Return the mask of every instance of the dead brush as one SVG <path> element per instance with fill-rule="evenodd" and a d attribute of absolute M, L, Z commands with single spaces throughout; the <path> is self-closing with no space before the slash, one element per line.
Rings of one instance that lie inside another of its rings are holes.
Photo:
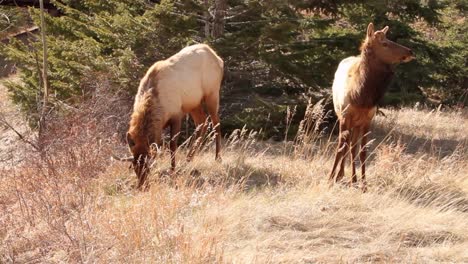
<path fill-rule="evenodd" d="M 208 190 L 201 190 L 185 184 L 174 185 L 163 182 L 154 182 L 147 192 L 135 192 L 131 194 L 115 196 L 100 206 L 100 210 L 96 211 L 91 223 L 99 232 L 99 239 L 94 242 L 100 245 L 107 245 L 100 254 L 100 260 L 107 262 L 118 262 L 124 260 L 142 262 L 173 263 L 218 263 L 222 262 L 223 247 L 219 242 L 223 238 L 222 231 L 215 226 L 217 220 L 209 216 L 197 215 L 196 212 L 204 209 L 211 204 L 216 203 L 215 197 L 222 196 L 224 191 L 219 188 Z"/>
<path fill-rule="evenodd" d="M 457 114 L 441 113 L 435 115 L 407 110 L 388 110 L 388 118 L 375 118 L 381 130 L 373 147 L 369 171 L 370 189 L 365 194 L 351 188 L 329 188 L 322 182 L 331 162 L 330 146 L 336 144 L 320 130 L 321 110 L 312 104 L 294 142 L 268 143 L 258 141 L 258 132 L 243 127 L 224 139 L 223 163 L 214 162 L 209 148 L 213 148 L 213 133 L 197 143 L 199 152 L 190 163 L 181 164 L 175 174 L 164 174 L 168 166 L 153 170 L 151 185 L 145 193 L 134 190 L 135 176 L 126 164 L 109 161 L 110 154 L 126 148 L 115 128 L 120 126 L 112 108 L 116 104 L 114 100 L 107 114 L 87 115 L 86 109 L 71 109 L 67 118 L 56 117 L 50 124 L 50 144 L 45 159 L 34 153 L 24 157 L 25 164 L 0 171 L 0 263 L 42 262 L 165 263 L 222 263 L 367 262 L 448 262 L 465 263 L 468 224 L 466 220 L 468 182 L 466 173 L 465 118 Z M 441 156 L 433 135 L 463 143 L 449 154 Z M 413 134 L 434 141 L 432 150 L 407 148 Z M 186 156 L 189 143 L 180 148 L 177 155 Z M 164 151 L 157 159 L 169 160 L 169 154 Z M 444 126 L 432 127 L 433 122 L 443 122 Z M 107 111 L 103 105 L 100 111 Z"/>
<path fill-rule="evenodd" d="M 200 164 L 200 162 L 206 162 L 204 155 L 203 159 L 198 161 L 196 160 L 192 163 L 187 164 L 191 171 L 198 170 L 197 168 L 208 165 L 211 169 L 216 168 L 221 170 L 215 175 L 208 173 L 211 175 L 206 181 L 216 185 L 243 189 L 255 170 L 248 164 L 247 160 L 253 156 L 260 156 L 263 154 L 258 152 L 257 140 L 259 133 L 258 131 L 250 130 L 244 126 L 243 128 L 234 130 L 225 141 L 224 148 L 226 153 L 236 153 L 236 155 L 224 158 L 223 162 L 213 165 L 213 162 L 208 162 L 212 164 Z M 208 136 L 210 143 L 205 145 L 205 148 L 212 147 L 214 135 L 212 134 Z M 204 150 L 203 153 L 207 153 L 209 152 Z"/>
<path fill-rule="evenodd" d="M 405 145 L 399 141 L 390 145 L 383 145 L 376 150 L 376 165 L 387 173 L 376 176 L 376 186 L 380 192 L 387 192 L 399 198 L 424 207 L 434 207 L 442 211 L 448 211 L 453 210 L 463 212 L 468 212 L 468 196 L 461 187 L 466 178 L 465 168 L 463 164 L 464 160 L 457 151 L 449 156 L 441 158 L 436 155 L 421 154 L 417 157 L 413 157 L 405 152 Z M 444 172 L 450 171 L 452 177 L 448 178 Z M 391 178 L 386 175 L 393 175 Z"/>
<path fill-rule="evenodd" d="M 88 207 L 93 203 L 94 197 L 92 193 L 93 187 L 92 176 L 97 174 L 95 170 L 97 166 L 90 164 L 89 169 L 85 166 L 81 166 L 81 162 L 88 162 L 87 154 L 94 154 L 83 150 L 80 154 L 69 152 L 58 152 L 53 154 L 49 153 L 45 158 L 31 155 L 23 166 L 16 168 L 10 172 L 8 183 L 1 190 L 2 194 L 12 198 L 6 206 L 11 209 L 0 217 L 0 221 L 4 223 L 5 235 L 2 251 L 6 253 L 2 258 L 11 261 L 27 262 L 39 257 L 45 259 L 52 257 L 53 252 L 62 251 L 66 253 L 70 261 L 84 262 L 84 255 L 89 255 L 91 249 L 88 245 L 88 240 L 93 230 L 89 223 Z M 25 247 L 23 243 L 26 238 L 31 246 Z M 37 254 L 31 254 L 26 251 L 37 251 Z M 89 151 L 89 145 L 83 147 Z"/>
<path fill-rule="evenodd" d="M 298 130 L 294 140 L 294 148 L 292 154 L 294 158 L 299 158 L 308 159 L 316 155 L 318 150 L 322 147 L 321 145 L 324 134 L 324 130 L 320 127 L 330 115 L 332 113 L 330 111 L 326 112 L 323 99 L 314 104 L 309 98 L 308 102 L 303 120 L 300 122 Z"/>
<path fill-rule="evenodd" d="M 43 146 L 42 153 L 30 152 L 24 155 L 24 162 L 8 171 L 5 177 L 1 177 L 0 197 L 9 197 L 3 205 L 6 210 L 0 216 L 2 238 L 0 262 L 27 262 L 39 259 L 54 262 L 88 262 L 94 255 L 95 246 L 91 245 L 96 231 L 90 224 L 92 216 L 90 212 L 96 203 L 96 178 L 105 171 L 109 163 L 109 159 L 118 137 L 114 130 L 120 126 L 118 119 L 113 116 L 119 113 L 125 105 L 115 107 L 117 101 L 121 101 L 122 97 L 114 95 L 110 92 L 96 88 L 96 92 L 78 108 L 69 107 L 63 102 L 56 102 L 55 107 L 66 107 L 65 115 L 50 115 L 47 120 L 47 128 L 41 138 Z M 62 256 L 56 254 L 63 251 Z"/>
<path fill-rule="evenodd" d="M 216 135 L 216 130 L 211 126 L 207 126 L 207 132 L 201 137 L 196 138 L 198 131 L 203 128 L 200 124 L 192 133 L 177 149 L 176 155 L 188 157 L 185 161 L 179 158 L 182 162 L 180 167 L 176 171 L 172 172 L 164 167 L 157 168 L 157 164 L 164 164 L 169 159 L 170 155 L 168 148 L 167 149 L 169 138 L 165 137 L 162 145 L 157 151 L 150 164 L 151 172 L 149 175 L 149 187 L 153 184 L 168 184 L 177 188 L 181 186 L 191 186 L 198 189 L 203 189 L 209 186 L 220 186 L 243 189 L 247 183 L 251 181 L 251 176 L 256 174 L 256 170 L 249 165 L 247 161 L 250 157 L 254 156 L 259 157 L 268 150 L 263 150 L 259 153 L 260 149 L 258 139 L 260 132 L 247 129 L 245 125 L 242 129 L 236 129 L 225 139 L 223 152 L 228 153 L 237 153 L 234 156 L 230 155 L 221 162 L 214 162 L 206 159 L 206 153 L 211 153 L 214 146 Z M 114 193 L 115 188 L 121 189 L 121 187 L 115 186 L 107 188 L 110 193 Z M 189 159 L 190 154 L 194 155 Z"/>

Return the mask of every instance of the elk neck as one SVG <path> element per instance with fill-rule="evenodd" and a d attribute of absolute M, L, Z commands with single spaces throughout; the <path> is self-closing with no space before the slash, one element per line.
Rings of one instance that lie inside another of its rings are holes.
<path fill-rule="evenodd" d="M 144 140 L 148 140 L 148 144 L 156 143 L 159 147 L 162 143 L 162 132 L 164 124 L 162 119 L 163 115 L 163 110 L 159 101 L 158 93 L 156 87 L 152 89 L 147 89 L 137 96 L 141 96 L 141 99 L 137 101 L 131 119 L 130 126 L 130 130 L 133 130 L 137 136 Z"/>
<path fill-rule="evenodd" d="M 354 68 L 354 72 L 352 74 L 354 80 L 351 95 L 351 103 L 357 106 L 369 108 L 377 105 L 382 98 L 388 87 L 394 74 L 392 66 L 383 62 L 377 58 L 374 52 L 369 45 L 364 44 L 361 53 L 361 59 L 358 65 Z"/>

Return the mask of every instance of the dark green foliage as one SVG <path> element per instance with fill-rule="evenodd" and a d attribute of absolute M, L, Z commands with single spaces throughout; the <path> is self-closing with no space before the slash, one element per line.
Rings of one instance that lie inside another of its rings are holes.
<path fill-rule="evenodd" d="M 92 88 L 92 82 L 102 76 L 109 80 L 114 90 L 135 93 L 140 79 L 146 68 L 156 61 L 167 57 L 174 53 L 182 47 L 191 42 L 195 35 L 197 26 L 192 17 L 176 15 L 177 7 L 169 1 L 164 1 L 159 5 L 150 4 L 145 1 L 110 1 L 106 2 L 84 1 L 70 1 L 70 6 L 55 2 L 64 15 L 59 17 L 46 16 L 49 71 L 49 77 L 52 94 L 51 102 L 55 105 L 64 103 L 73 105 L 83 100 L 88 94 Z M 41 96 L 40 62 L 42 62 L 42 46 L 40 42 L 31 38 L 28 46 L 14 39 L 10 44 L 2 46 L 2 53 L 17 64 L 23 84 L 8 83 L 7 85 L 15 102 L 21 105 L 32 119 L 37 119 Z M 31 17 L 38 25 L 39 15 L 38 10 L 31 8 Z"/>
<path fill-rule="evenodd" d="M 111 89 L 133 95 L 144 72 L 155 61 L 166 58 L 187 45 L 202 41 L 210 43 L 225 61 L 226 73 L 222 97 L 223 126 L 235 128 L 245 123 L 252 127 L 263 128 L 268 116 L 271 124 L 271 130 L 281 130 L 284 125 L 284 111 L 288 105 L 304 104 L 309 95 L 320 97 L 330 90 L 335 70 L 339 62 L 346 57 L 359 54 L 359 46 L 364 37 L 367 24 L 372 21 L 379 28 L 390 25 L 389 38 L 409 47 L 415 51 L 418 60 L 398 66 L 396 76 L 383 103 L 400 104 L 423 100 L 427 96 L 438 98 L 441 103 L 466 103 L 467 67 L 467 44 L 466 1 L 404 0 L 377 1 L 359 0 L 344 1 L 300 0 L 285 1 L 277 0 L 228 0 L 224 35 L 217 39 L 205 35 L 204 1 L 163 0 L 159 5 L 146 0 L 77 1 L 68 0 L 55 3 L 64 15 L 60 17 L 47 17 L 47 38 L 49 47 L 50 79 L 53 104 L 60 102 L 72 105 L 80 102 L 92 91 L 93 83 L 104 78 L 111 83 Z M 14 100 L 33 116 L 39 112 L 41 88 L 39 74 L 42 48 L 39 42 L 33 41 L 29 46 L 14 41 L 2 47 L 2 53 L 18 64 L 23 84 L 8 84 Z M 38 24 L 38 10 L 31 10 L 32 19 Z M 209 12 L 213 13 L 214 0 L 209 0 Z"/>
<path fill-rule="evenodd" d="M 30 20 L 29 15 L 26 9 L 21 9 L 9 6 L 0 6 L 0 39 L 5 39 L 8 35 L 13 34 L 24 28 L 32 25 L 32 21 Z"/>

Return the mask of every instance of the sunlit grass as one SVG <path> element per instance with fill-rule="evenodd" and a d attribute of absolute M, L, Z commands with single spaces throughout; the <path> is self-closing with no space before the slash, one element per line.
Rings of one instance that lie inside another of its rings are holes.
<path fill-rule="evenodd" d="M 466 112 L 417 110 L 413 109 L 384 110 L 387 117 L 377 117 L 373 125 L 371 153 L 368 163 L 369 192 L 365 192 L 339 184 L 330 187 L 326 179 L 331 166 L 336 136 L 321 135 L 312 121 L 295 143 L 273 143 L 257 142 L 255 134 L 246 129 L 237 131 L 223 143 L 222 163 L 214 162 L 214 148 L 209 145 L 189 163 L 184 162 L 186 151 L 183 147 L 178 155 L 178 172 L 170 173 L 168 153 L 158 157 L 149 179 L 150 187 L 145 193 L 135 190 L 136 177 L 126 164 L 109 160 L 106 152 L 100 149 L 102 157 L 96 154 L 92 144 L 71 146 L 71 151 L 53 156 L 47 165 L 38 160 L 27 166 L 5 171 L 0 179 L 0 250 L 1 262 L 142 262 L 165 263 L 288 263 L 385 262 L 389 263 L 468 262 L 468 191 L 467 116 Z M 348 167 L 346 176 L 349 181 L 350 172 Z"/>

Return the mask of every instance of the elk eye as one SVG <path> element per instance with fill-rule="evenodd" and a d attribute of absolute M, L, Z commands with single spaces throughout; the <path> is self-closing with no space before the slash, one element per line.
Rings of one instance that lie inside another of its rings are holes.
<path fill-rule="evenodd" d="M 388 44 L 384 42 L 383 44 L 382 42 L 383 47 L 388 47 Z"/>

